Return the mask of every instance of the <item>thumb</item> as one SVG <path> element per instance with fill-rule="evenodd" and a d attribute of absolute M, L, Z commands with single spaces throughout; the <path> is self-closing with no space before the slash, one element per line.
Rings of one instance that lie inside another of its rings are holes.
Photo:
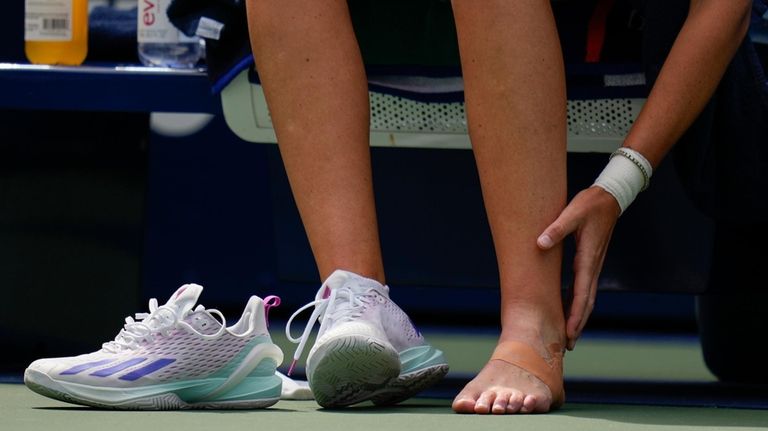
<path fill-rule="evenodd" d="M 557 219 L 545 229 L 545 231 L 537 238 L 537 245 L 544 250 L 548 250 L 563 240 L 568 235 L 575 231 L 578 227 L 580 221 L 573 210 L 568 206 L 563 211 Z"/>

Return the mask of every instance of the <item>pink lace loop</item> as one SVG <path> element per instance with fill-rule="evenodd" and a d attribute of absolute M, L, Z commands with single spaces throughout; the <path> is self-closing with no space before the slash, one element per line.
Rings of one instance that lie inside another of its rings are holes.
<path fill-rule="evenodd" d="M 280 297 L 274 295 L 270 295 L 263 299 L 264 306 L 265 310 L 265 317 L 267 328 L 269 327 L 269 310 L 274 307 L 280 306 L 281 301 Z"/>

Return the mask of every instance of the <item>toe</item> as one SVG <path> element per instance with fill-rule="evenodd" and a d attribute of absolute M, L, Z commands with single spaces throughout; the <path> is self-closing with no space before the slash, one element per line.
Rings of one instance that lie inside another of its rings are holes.
<path fill-rule="evenodd" d="M 475 413 L 475 405 L 480 394 L 470 391 L 464 390 L 456 396 L 452 404 L 452 408 L 455 412 L 460 413 Z"/>
<path fill-rule="evenodd" d="M 514 391 L 511 395 L 508 402 L 507 407 L 507 413 L 516 413 L 520 412 L 521 406 L 522 408 L 524 398 L 523 394 L 519 391 Z"/>
<path fill-rule="evenodd" d="M 478 414 L 487 414 L 489 413 L 497 395 L 495 391 L 486 391 L 481 394 L 476 403 L 474 411 Z"/>
<path fill-rule="evenodd" d="M 460 413 L 475 413 L 475 407 L 476 401 L 472 399 L 468 398 L 456 398 L 452 404 L 452 408 L 455 412 Z"/>
<path fill-rule="evenodd" d="M 551 407 L 552 401 L 550 397 L 544 396 L 537 396 L 535 405 L 533 411 L 537 413 L 545 413 L 549 411 Z"/>
<path fill-rule="evenodd" d="M 537 396 L 529 394 L 524 397 L 523 404 L 520 410 L 521 413 L 529 413 L 534 412 L 537 402 Z"/>
<path fill-rule="evenodd" d="M 502 414 L 506 413 L 511 393 L 503 392 L 505 393 L 499 393 L 496 397 L 491 409 L 491 413 L 496 414 Z"/>

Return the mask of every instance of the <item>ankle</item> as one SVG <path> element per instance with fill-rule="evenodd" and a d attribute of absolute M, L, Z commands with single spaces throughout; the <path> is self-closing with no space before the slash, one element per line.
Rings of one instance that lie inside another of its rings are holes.
<path fill-rule="evenodd" d="M 543 347 L 547 347 L 552 344 L 557 343 L 564 346 L 566 339 L 565 320 L 562 311 L 557 312 L 534 308 L 530 304 L 526 307 L 505 307 L 502 313 L 502 329 L 499 342 L 514 340 L 539 344 Z"/>

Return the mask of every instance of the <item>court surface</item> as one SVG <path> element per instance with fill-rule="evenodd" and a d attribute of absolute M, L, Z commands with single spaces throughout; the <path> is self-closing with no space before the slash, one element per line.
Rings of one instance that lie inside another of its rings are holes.
<path fill-rule="evenodd" d="M 767 404 L 768 388 L 730 388 L 732 392 L 724 392 L 704 366 L 695 337 L 612 337 L 595 334 L 586 338 L 566 358 L 567 387 L 571 401 L 563 409 L 548 415 L 506 417 L 457 415 L 450 410 L 450 397 L 459 383 L 481 367 L 493 346 L 494 334 L 429 331 L 427 337 L 446 352 L 452 369 L 445 384 L 427 394 L 439 398 L 417 398 L 394 407 L 382 408 L 365 405 L 334 411 L 323 410 L 312 401 L 281 401 L 270 409 L 251 411 L 120 412 L 99 410 L 66 404 L 37 395 L 20 384 L 0 383 L 0 431 L 46 430 L 63 431 L 162 429 L 267 430 L 330 430 L 439 429 L 443 431 L 499 429 L 510 430 L 675 430 L 768 429 L 768 409 L 748 408 Z M 292 347 L 281 337 L 276 337 L 288 357 L 293 353 Z M 722 408 L 733 404 L 741 408 Z"/>

